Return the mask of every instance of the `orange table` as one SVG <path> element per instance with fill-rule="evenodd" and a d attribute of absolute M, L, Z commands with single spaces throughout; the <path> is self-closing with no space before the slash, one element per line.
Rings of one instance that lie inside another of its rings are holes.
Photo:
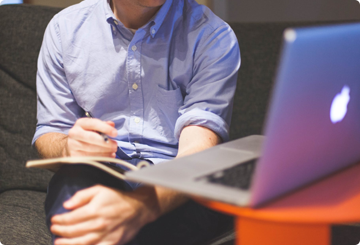
<path fill-rule="evenodd" d="M 338 223 L 360 222 L 360 163 L 353 166 L 324 179 L 274 201 L 259 209 L 243 208 L 227 204 L 195 198 L 199 202 L 213 209 L 237 216 L 236 221 L 237 236 L 236 241 L 236 245 L 301 245 L 326 245 L 331 244 L 330 240 L 331 236 L 330 232 L 331 224 Z"/>

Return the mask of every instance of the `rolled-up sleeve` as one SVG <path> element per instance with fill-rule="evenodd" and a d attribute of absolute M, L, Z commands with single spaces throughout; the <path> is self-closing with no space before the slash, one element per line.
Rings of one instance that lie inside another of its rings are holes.
<path fill-rule="evenodd" d="M 229 129 L 231 118 L 233 103 L 233 98 L 235 91 L 238 70 L 240 66 L 240 51 L 236 36 L 228 25 L 225 24 L 216 29 L 208 27 L 202 36 L 195 51 L 194 60 L 193 75 L 192 79 L 186 88 L 186 93 L 183 106 L 179 110 L 180 115 L 176 122 L 174 134 L 179 139 L 181 130 L 188 125 L 194 125 L 206 127 L 213 131 L 225 141 L 229 140 Z"/>
<path fill-rule="evenodd" d="M 32 145 L 42 135 L 51 132 L 67 134 L 69 130 L 82 113 L 82 109 L 77 104 L 73 96 L 68 84 L 63 62 L 63 55 L 60 35 L 55 16 L 50 22 L 47 27 L 38 59 L 37 84 L 37 120 L 36 131 L 32 141 Z"/>

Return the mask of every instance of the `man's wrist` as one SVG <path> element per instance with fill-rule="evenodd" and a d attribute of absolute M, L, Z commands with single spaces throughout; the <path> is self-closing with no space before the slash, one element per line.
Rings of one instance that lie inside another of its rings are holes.
<path fill-rule="evenodd" d="M 154 187 L 146 186 L 142 187 L 141 187 L 133 192 L 133 193 L 140 204 L 140 209 L 141 209 L 139 213 L 142 215 L 141 219 L 142 225 L 145 225 L 154 221 L 161 216 L 161 210 L 160 205 L 156 191 Z"/>
<path fill-rule="evenodd" d="M 141 219 L 144 225 L 153 221 L 154 221 L 164 214 L 176 208 L 184 203 L 188 200 L 187 196 L 181 193 L 165 188 L 157 186 L 156 187 L 144 186 L 133 192 L 140 196 L 141 204 L 142 204 L 140 210 L 144 216 Z"/>
<path fill-rule="evenodd" d="M 67 137 L 63 139 L 63 146 L 61 154 L 62 157 L 69 157 L 70 155 L 68 147 L 68 135 Z"/>

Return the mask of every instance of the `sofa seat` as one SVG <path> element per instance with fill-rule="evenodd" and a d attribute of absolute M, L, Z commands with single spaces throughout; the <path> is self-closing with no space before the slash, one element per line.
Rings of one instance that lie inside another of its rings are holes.
<path fill-rule="evenodd" d="M 0 194 L 0 242 L 6 245 L 36 244 L 41 245 L 46 245 L 51 244 L 51 237 L 45 223 L 44 200 L 47 193 L 28 190 L 9 190 Z"/>

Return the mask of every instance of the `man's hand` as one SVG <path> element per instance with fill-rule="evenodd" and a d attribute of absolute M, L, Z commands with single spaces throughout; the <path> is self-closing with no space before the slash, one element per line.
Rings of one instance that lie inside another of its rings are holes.
<path fill-rule="evenodd" d="M 117 149 L 117 145 L 116 141 L 109 139 L 108 142 L 105 142 L 102 136 L 98 132 L 103 133 L 112 137 L 117 137 L 117 132 L 114 127 L 115 125 L 112 121 L 104 122 L 98 119 L 90 118 L 81 118 L 76 121 L 74 127 L 70 129 L 69 134 L 66 145 L 64 149 L 63 155 L 68 156 L 96 156 L 115 157 Z"/>
<path fill-rule="evenodd" d="M 160 214 L 160 208 L 156 196 L 155 189 L 151 187 L 142 187 L 131 193 L 126 193 L 99 185 L 77 192 L 71 199 L 64 203 L 65 208 L 72 211 L 68 213 L 54 216 L 51 220 L 52 221 L 51 232 L 62 237 L 55 241 L 55 245 L 60 244 L 77 244 L 96 244 L 100 245 L 111 244 L 124 244 L 129 241 L 134 237 L 141 227 L 157 218 Z"/>
<path fill-rule="evenodd" d="M 117 149 L 117 145 L 116 141 L 110 139 L 106 143 L 103 138 L 98 132 L 103 133 L 111 137 L 117 137 L 117 131 L 114 127 L 114 123 L 110 121 L 105 122 L 98 119 L 90 118 L 79 118 L 69 132 L 69 136 L 59 133 L 48 133 L 39 137 L 35 143 L 38 151 L 42 157 L 47 158 L 70 156 L 98 156 L 115 157 Z"/>

